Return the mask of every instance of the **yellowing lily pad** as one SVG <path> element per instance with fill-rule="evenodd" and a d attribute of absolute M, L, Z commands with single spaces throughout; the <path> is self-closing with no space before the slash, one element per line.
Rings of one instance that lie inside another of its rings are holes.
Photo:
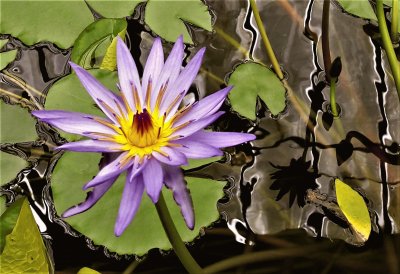
<path fill-rule="evenodd" d="M 347 220 L 353 229 L 360 237 L 364 243 L 368 239 L 371 232 L 371 221 L 368 209 L 365 202 L 363 198 L 360 194 L 345 183 L 338 179 L 335 179 L 335 185 L 337 201 L 340 208 L 347 219 Z"/>
<path fill-rule="evenodd" d="M 105 55 L 100 66 L 100 69 L 104 69 L 112 71 L 116 70 L 117 67 L 116 54 L 117 37 L 114 37 L 109 47 L 108 47 Z M 126 34 L 126 28 L 120 32 L 119 31 L 118 36 L 124 39 Z"/>
<path fill-rule="evenodd" d="M 24 199 L 18 219 L 12 232 L 6 236 L 6 243 L 3 252 L 0 257 L 1 273 L 50 273 L 51 266 L 48 262 L 46 250 L 39 230 L 33 216 L 27 199 Z"/>

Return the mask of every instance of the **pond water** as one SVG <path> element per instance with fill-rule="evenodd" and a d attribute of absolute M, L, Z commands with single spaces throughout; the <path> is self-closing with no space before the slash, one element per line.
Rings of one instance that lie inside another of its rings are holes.
<path fill-rule="evenodd" d="M 225 196 L 217 205 L 223 220 L 204 232 L 205 236 L 195 241 L 191 249 L 203 265 L 218 259 L 240 254 L 242 249 L 259 250 L 287 245 L 306 246 L 321 243 L 320 256 L 304 261 L 293 261 L 294 273 L 306 269 L 330 271 L 335 268 L 373 272 L 381 267 L 391 270 L 392 263 L 384 255 L 399 252 L 400 238 L 393 235 L 400 232 L 400 149 L 399 145 L 400 135 L 399 102 L 386 57 L 375 37 L 378 32 L 377 26 L 343 12 L 338 5 L 330 5 L 331 57 L 341 56 L 343 68 L 337 87 L 337 101 L 341 109 L 340 122 L 337 118 L 329 129 L 323 122 L 329 115 L 329 89 L 323 69 L 322 50 L 318 38 L 321 34 L 322 1 L 259 1 L 259 9 L 274 50 L 297 101 L 288 101 L 284 114 L 273 118 L 262 100 L 254 102 L 257 119 L 253 121 L 244 118 L 232 110 L 228 102 L 222 107 L 228 112 L 213 125 L 216 130 L 253 132 L 259 138 L 249 144 L 228 149 L 224 160 L 187 172 L 194 176 L 226 180 Z M 37 215 L 36 219 L 49 248 L 53 251 L 56 270 L 72 271 L 76 266 L 95 265 L 109 271 L 119 271 L 125 268 L 134 257 L 115 254 L 95 245 L 88 239 L 76 232 L 57 216 L 52 201 L 49 176 L 60 155 L 53 152 L 50 147 L 61 142 L 60 136 L 46 125 L 40 124 L 36 126 L 42 140 L 33 143 L 1 144 L 1 151 L 19 155 L 32 163 L 31 167 L 20 172 L 16 178 L 2 187 L 1 192 L 12 202 L 18 194 L 27 195 Z M 233 68 L 249 58 L 270 65 L 247 1 L 230 1 L 206 0 L 213 13 L 215 33 L 188 26 L 196 46 L 187 48 L 186 53 L 193 53 L 204 45 L 207 49 L 201 72 L 192 88 L 192 92 L 187 99 L 200 98 L 220 88 L 228 80 Z M 35 95 L 40 103 L 44 104 L 46 94 L 56 81 L 70 73 L 69 60 L 71 50 L 61 50 L 48 42 L 29 47 L 14 38 L 2 35 L 10 39 L 5 47 L 19 49 L 18 57 L 0 75 L 0 88 L 27 99 L 26 92 L 10 80 L 7 74 L 16 76 L 42 93 Z M 373 221 L 371 238 L 363 248 L 355 247 L 361 244 L 343 217 L 335 211 L 336 198 L 333 182 L 337 176 L 363 194 Z M 144 64 L 153 40 L 153 34 L 143 22 L 142 4 L 128 22 L 128 34 L 132 53 L 137 64 Z M 150 271 L 153 261 L 159 265 L 159 273 L 179 271 L 179 264 L 172 254 L 160 256 L 158 251 L 152 251 L 139 267 L 138 271 Z M 335 253 L 340 260 L 329 267 L 328 257 Z M 265 265 L 251 268 L 254 273 L 263 273 Z M 269 267 L 277 272 L 285 269 L 278 263 Z M 380 253 L 379 259 L 372 268 L 370 259 Z M 226 37 L 232 39 L 248 52 L 234 46 Z M 169 51 L 173 44 L 166 44 L 164 48 Z M 1 95 L 5 101 L 12 101 L 10 97 Z M 334 239 L 333 244 L 323 239 Z"/>

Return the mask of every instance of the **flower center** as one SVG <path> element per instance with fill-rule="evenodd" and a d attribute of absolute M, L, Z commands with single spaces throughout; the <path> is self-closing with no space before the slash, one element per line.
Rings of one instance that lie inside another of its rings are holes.
<path fill-rule="evenodd" d="M 113 137 L 114 141 L 124 145 L 123 149 L 130 152 L 129 155 L 137 155 L 141 157 L 151 154 L 154 151 L 160 152 L 160 148 L 167 145 L 173 130 L 170 122 L 165 122 L 165 115 L 160 116 L 157 111 L 149 112 L 145 107 L 144 109 L 133 114 L 133 112 L 129 112 L 127 117 L 120 117 L 119 121 L 120 123 L 119 133 Z"/>
<path fill-rule="evenodd" d="M 146 109 L 145 109 L 140 113 L 137 112 L 133 117 L 133 122 L 130 128 L 127 129 L 124 133 L 129 143 L 133 146 L 142 148 L 146 147 L 151 146 L 157 143 L 158 138 L 160 137 L 161 129 L 160 125 L 154 125 L 152 119 L 152 118 Z"/>

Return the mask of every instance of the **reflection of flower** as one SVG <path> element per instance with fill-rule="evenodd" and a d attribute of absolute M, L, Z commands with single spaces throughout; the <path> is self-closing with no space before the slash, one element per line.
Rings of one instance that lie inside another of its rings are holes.
<path fill-rule="evenodd" d="M 280 190 L 276 198 L 277 201 L 290 191 L 289 202 L 289 206 L 292 206 L 297 194 L 297 204 L 302 208 L 305 204 L 305 199 L 306 193 L 308 189 L 316 189 L 318 186 L 315 180 L 319 175 L 313 172 L 308 171 L 311 165 L 311 161 L 306 162 L 302 158 L 298 159 L 292 159 L 289 166 L 276 166 L 272 164 L 271 165 L 279 170 L 273 173 L 270 177 L 274 181 L 270 187 L 270 189 L 275 190 Z"/>
<path fill-rule="evenodd" d="M 83 189 L 94 188 L 86 201 L 66 211 L 62 216 L 66 217 L 85 211 L 94 205 L 111 186 L 122 172 L 127 171 L 126 181 L 115 226 L 115 235 L 121 235 L 135 215 L 139 207 L 144 189 L 155 204 L 158 200 L 163 184 L 172 190 L 187 225 L 192 230 L 194 226 L 194 215 L 191 198 L 185 184 L 182 172 L 179 166 L 187 164 L 187 158 L 206 158 L 223 154 L 219 148 L 231 146 L 255 139 L 253 134 L 224 132 L 210 132 L 202 130 L 221 116 L 223 112 L 218 110 L 232 87 L 227 87 L 195 103 L 179 108 L 183 98 L 197 74 L 205 51 L 204 47 L 197 53 L 185 68 L 181 69 L 184 51 L 183 38 L 179 37 L 165 63 L 161 40 L 156 38 L 148 58 L 141 81 L 135 63 L 123 41 L 119 39 L 117 45 L 117 56 L 120 96 L 116 95 L 108 90 L 82 68 L 72 63 L 71 65 L 83 85 L 107 118 L 102 118 L 86 114 L 55 110 L 31 112 L 37 117 L 46 122 L 67 132 L 82 135 L 91 139 L 64 144 L 59 149 L 84 152 L 118 153 L 118 158 L 109 161 L 92 180 L 85 185 Z"/>

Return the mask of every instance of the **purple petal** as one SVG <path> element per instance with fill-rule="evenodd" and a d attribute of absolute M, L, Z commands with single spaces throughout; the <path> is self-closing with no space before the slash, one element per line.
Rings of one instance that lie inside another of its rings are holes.
<path fill-rule="evenodd" d="M 121 165 L 121 161 L 128 155 L 128 151 L 120 154 L 117 158 L 102 168 L 96 176 L 83 187 L 84 190 L 88 189 L 88 188 L 96 186 L 103 183 L 107 180 L 113 177 L 118 175 L 127 169 L 133 164 L 133 160 L 124 165 Z"/>
<path fill-rule="evenodd" d="M 181 118 L 174 123 L 175 126 L 177 126 L 191 120 L 196 120 L 213 114 L 218 111 L 220 107 L 224 101 L 227 95 L 231 90 L 234 86 L 229 86 L 225 88 L 208 96 L 197 102 L 193 104 L 190 110 Z"/>
<path fill-rule="evenodd" d="M 206 127 L 212 123 L 220 117 L 220 116 L 225 113 L 222 111 L 220 111 L 216 113 L 207 117 L 200 119 L 196 121 L 192 121 L 192 122 L 188 121 L 188 125 L 184 126 L 183 128 L 179 129 L 172 134 L 171 133 L 171 137 L 174 137 L 179 136 L 182 138 L 189 136 L 194 133 Z"/>
<path fill-rule="evenodd" d="M 60 146 L 55 149 L 61 150 L 60 149 L 72 151 L 85 152 L 115 152 L 121 150 L 123 146 L 117 143 L 111 142 L 102 141 L 94 140 L 81 140 L 83 141 L 79 141 L 67 143 Z"/>
<path fill-rule="evenodd" d="M 147 163 L 142 172 L 144 183 L 146 187 L 146 191 L 149 197 L 150 197 L 154 204 L 158 202 L 159 197 L 163 184 L 163 170 L 161 165 L 156 159 L 152 158 L 150 158 L 147 162 Z"/>
<path fill-rule="evenodd" d="M 183 146 L 174 148 L 183 153 L 186 157 L 191 158 L 207 158 L 217 156 L 222 156 L 223 152 L 219 149 L 207 144 L 199 142 L 192 141 L 190 137 L 187 138 L 174 141 L 174 143 L 180 144 Z"/>
<path fill-rule="evenodd" d="M 189 136 L 190 140 L 203 143 L 219 148 L 234 146 L 243 143 L 257 139 L 255 135 L 246 133 L 228 132 L 213 132 L 203 131 L 199 131 Z"/>
<path fill-rule="evenodd" d="M 143 169 L 146 165 L 149 159 L 145 158 L 140 162 L 140 157 L 138 156 L 136 156 L 133 161 L 132 167 L 129 169 L 128 180 L 132 181 L 136 175 L 140 174 Z"/>
<path fill-rule="evenodd" d="M 119 36 L 117 39 L 117 62 L 119 82 L 121 90 L 129 105 L 133 112 L 136 108 L 134 102 L 133 91 L 135 87 L 137 91 L 142 103 L 143 101 L 142 90 L 141 88 L 140 79 L 136 65 L 133 59 L 129 50 L 122 39 Z"/>
<path fill-rule="evenodd" d="M 83 212 L 91 208 L 105 193 L 112 185 L 118 177 L 119 176 L 116 176 L 104 182 L 104 183 L 93 188 L 93 190 L 86 195 L 88 195 L 85 201 L 65 211 L 62 215 L 63 219 Z"/>
<path fill-rule="evenodd" d="M 159 161 L 168 165 L 178 166 L 188 164 L 187 159 L 184 154 L 178 151 L 174 148 L 168 147 L 167 146 L 161 148 L 162 152 L 167 154 L 169 156 L 166 156 L 158 152 L 153 152 L 152 155 Z"/>
<path fill-rule="evenodd" d="M 34 116 L 45 122 L 62 130 L 71 133 L 90 137 L 94 138 L 91 132 L 95 132 L 108 134 L 115 135 L 116 133 L 114 130 L 96 121 L 96 119 L 113 124 L 112 122 L 107 119 L 102 118 L 86 114 L 74 112 L 65 111 L 49 110 L 38 110 L 31 112 Z"/>
<path fill-rule="evenodd" d="M 155 84 L 155 88 L 152 94 L 151 103 L 153 109 L 158 95 L 162 87 L 168 83 L 172 85 L 178 76 L 181 69 L 184 51 L 183 38 L 181 34 L 177 40 L 174 45 L 166 61 L 160 74 L 159 79 Z"/>
<path fill-rule="evenodd" d="M 186 224 L 189 229 L 193 230 L 195 225 L 195 221 L 194 214 L 192 198 L 184 180 L 182 172 L 178 167 L 167 166 L 165 169 L 165 183 L 168 188 L 172 190 L 174 199 L 181 209 L 181 213 L 183 216 Z"/>
<path fill-rule="evenodd" d="M 121 200 L 117 218 L 114 229 L 114 234 L 118 237 L 122 234 L 131 222 L 136 214 L 139 208 L 144 190 L 144 185 L 143 180 L 141 176 L 136 176 L 132 181 L 128 180 L 126 181 Z M 128 170 L 128 174 L 127 178 L 131 177 Z"/>
<path fill-rule="evenodd" d="M 120 104 L 120 99 L 112 92 L 105 87 L 95 78 L 91 74 L 81 67 L 71 62 L 69 62 L 72 68 L 75 72 L 83 86 L 99 107 L 111 120 L 117 123 L 116 114 L 118 115 L 120 113 L 114 113 L 109 110 L 105 105 L 106 103 L 109 107 L 114 110 L 119 110 L 118 105 L 124 111 L 124 106 Z"/>
<path fill-rule="evenodd" d="M 176 97 L 182 94 L 181 99 L 177 101 L 170 114 L 174 114 L 180 103 L 183 97 L 186 93 L 190 87 L 196 76 L 200 68 L 205 51 L 205 48 L 201 48 L 197 53 L 184 69 L 182 70 L 180 74 L 176 80 L 173 84 L 169 85 L 166 91 L 166 95 L 161 103 L 160 112 L 163 113 L 167 110 L 174 101 Z"/>
<path fill-rule="evenodd" d="M 155 94 L 154 88 L 158 81 L 159 75 L 163 67 L 164 63 L 164 59 L 163 50 L 161 42 L 161 39 L 157 37 L 154 41 L 152 48 L 147 59 L 143 74 L 142 81 L 142 88 L 143 94 L 146 98 L 147 89 L 151 87 L 149 97 L 150 95 L 149 101 Z"/>

